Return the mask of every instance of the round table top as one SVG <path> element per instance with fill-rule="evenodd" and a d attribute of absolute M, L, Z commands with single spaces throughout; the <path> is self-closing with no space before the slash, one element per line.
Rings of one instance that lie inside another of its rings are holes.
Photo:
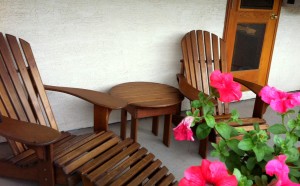
<path fill-rule="evenodd" d="M 171 86 L 163 84 L 148 82 L 129 82 L 121 84 L 115 86 L 110 89 L 109 93 L 114 96 L 122 99 L 127 102 L 127 104 L 140 107 L 152 107 L 150 108 L 172 106 L 180 103 L 183 99 L 183 97 L 179 90 Z"/>

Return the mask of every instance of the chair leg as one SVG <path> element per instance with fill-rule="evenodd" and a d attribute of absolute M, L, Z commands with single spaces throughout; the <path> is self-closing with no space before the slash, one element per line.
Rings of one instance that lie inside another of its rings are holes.
<path fill-rule="evenodd" d="M 122 109 L 121 112 L 121 123 L 120 136 L 122 140 L 123 138 L 123 141 L 126 137 L 126 133 L 127 117 L 127 111 L 124 109 Z"/>
<path fill-rule="evenodd" d="M 135 141 L 133 142 L 137 142 L 137 135 L 138 123 L 138 119 L 132 116 L 131 121 L 131 138 Z"/>
<path fill-rule="evenodd" d="M 208 136 L 207 138 L 200 140 L 199 146 L 199 150 L 198 152 L 200 156 L 204 159 L 207 157 L 208 149 Z"/>
<path fill-rule="evenodd" d="M 158 116 L 154 116 L 152 122 L 152 133 L 156 136 L 158 136 L 159 124 L 159 117 Z"/>
<path fill-rule="evenodd" d="M 172 115 L 170 114 L 166 115 L 165 114 L 164 127 L 163 142 L 168 148 L 170 146 L 170 142 L 171 132 L 172 128 L 171 130 L 172 125 L 171 127 L 172 119 Z"/>

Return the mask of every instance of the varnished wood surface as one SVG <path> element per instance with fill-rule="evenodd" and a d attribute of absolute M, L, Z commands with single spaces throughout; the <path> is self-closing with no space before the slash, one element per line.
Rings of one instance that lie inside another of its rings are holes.
<path fill-rule="evenodd" d="M 77 88 L 61 87 L 46 85 L 44 85 L 45 89 L 48 90 L 61 92 L 73 95 L 96 105 L 103 106 L 112 109 L 118 109 L 122 108 L 126 106 L 126 102 L 116 97 L 114 97 L 110 95 L 109 94 L 91 90 Z"/>
<path fill-rule="evenodd" d="M 128 103 L 126 104 L 133 105 L 139 107 L 149 107 L 147 108 L 165 107 L 175 105 L 181 102 L 183 98 L 182 97 L 179 91 L 175 88 L 171 86 L 157 83 L 145 82 L 128 82 L 130 83 L 126 83 L 115 86 L 109 91 L 110 94 L 116 97 L 118 97 L 122 99 Z"/>
<path fill-rule="evenodd" d="M 171 86 L 163 84 L 148 82 L 130 82 L 113 86 L 109 92 L 110 94 L 123 100 L 129 104 L 122 110 L 121 117 L 121 128 L 120 135 L 122 139 L 126 139 L 126 134 L 127 112 L 131 113 L 131 138 L 137 143 L 138 123 L 138 118 L 153 117 L 152 127 L 152 131 L 154 135 L 158 135 L 158 116 L 164 115 L 165 118 L 164 123 L 164 130 L 163 141 L 166 146 L 170 145 L 171 122 L 171 115 L 180 112 L 181 101 L 183 100 L 183 97 L 179 90 Z"/>
<path fill-rule="evenodd" d="M 4 116 L 2 118 L 2 122 L 0 125 L 0 135 L 19 142 L 27 144 L 27 145 L 42 146 L 50 144 L 58 140 L 61 134 L 58 131 L 45 126 L 30 123 L 12 119 Z"/>

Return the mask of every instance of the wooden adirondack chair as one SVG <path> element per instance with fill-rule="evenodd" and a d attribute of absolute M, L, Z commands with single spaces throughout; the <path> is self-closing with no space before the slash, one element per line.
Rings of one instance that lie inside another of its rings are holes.
<path fill-rule="evenodd" d="M 159 182 L 167 185 L 175 184 L 173 175 L 168 173 L 167 167 L 161 167 L 161 163 L 158 159 L 154 161 L 154 155 L 150 153 L 144 148 L 140 148 L 139 144 L 130 139 L 126 139 L 123 141 L 112 132 L 108 131 L 108 121 L 109 115 L 112 109 L 118 109 L 123 107 L 127 104 L 118 99 L 107 94 L 89 90 L 74 88 L 58 87 L 43 85 L 34 58 L 30 45 L 25 41 L 17 38 L 11 35 L 4 35 L 0 33 L 0 114 L 1 118 L 0 129 L 0 135 L 6 137 L 12 149 L 12 156 L 0 160 L 0 176 L 21 179 L 37 181 L 41 185 L 53 185 L 57 184 L 74 185 L 81 180 L 82 175 L 85 185 L 90 185 L 94 183 L 100 185 L 111 185 L 113 181 L 119 185 L 124 185 L 130 182 L 135 185 L 142 183 L 154 183 Z M 77 136 L 66 132 L 57 132 L 58 128 L 54 117 L 46 94 L 45 90 L 64 92 L 79 97 L 94 104 L 94 133 Z"/>
<path fill-rule="evenodd" d="M 181 43 L 183 58 L 181 61 L 181 71 L 177 76 L 179 84 L 179 88 L 183 95 L 190 100 L 194 100 L 198 99 L 198 93 L 201 91 L 208 95 L 209 95 L 209 77 L 213 70 L 220 70 L 223 72 L 227 72 L 226 53 L 226 49 L 224 40 L 213 34 L 206 31 L 199 30 L 195 31 L 191 31 L 184 36 Z M 259 96 L 256 96 L 254 108 L 252 117 L 246 118 L 242 118 L 243 125 L 231 124 L 235 127 L 241 127 L 248 131 L 253 129 L 253 123 L 259 123 L 261 129 L 267 129 L 268 126 L 262 117 L 266 110 L 267 106 L 260 98 Z M 229 119 L 229 103 L 222 103 L 216 99 L 215 120 Z M 235 78 L 234 80 L 242 84 L 257 95 L 262 87 L 256 84 Z M 200 140 L 199 153 L 204 159 L 207 156 L 208 138 Z M 209 140 L 218 142 L 219 139 L 217 134 L 214 130 L 209 136 Z"/>

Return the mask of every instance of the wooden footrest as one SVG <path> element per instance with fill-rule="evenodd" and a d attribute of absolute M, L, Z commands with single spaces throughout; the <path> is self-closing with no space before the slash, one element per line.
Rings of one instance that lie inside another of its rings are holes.
<path fill-rule="evenodd" d="M 79 173 L 82 177 L 84 185 L 114 185 L 118 186 L 123 185 L 176 185 L 177 183 L 173 175 L 168 173 L 168 169 L 165 167 L 161 167 L 161 160 L 155 160 L 155 156 L 146 149 L 142 147 L 138 143 L 134 143 L 132 139 L 128 139 L 122 140 L 112 132 L 101 132 L 96 134 L 90 134 L 79 136 L 65 135 L 63 139 L 64 143 L 60 143 L 55 144 L 54 157 L 54 163 L 66 174 Z"/>
<path fill-rule="evenodd" d="M 177 185 L 175 178 L 172 174 L 168 173 L 168 169 L 165 167 L 161 167 L 161 161 L 156 159 L 152 153 L 148 153 L 147 149 L 143 148 L 142 149 L 138 143 L 133 143 L 132 139 L 126 139 L 120 143 L 121 149 L 117 146 L 91 161 L 82 168 L 82 178 L 84 186 L 101 185 L 109 185 L 114 186 L 129 185 L 133 186 L 140 185 Z"/>

